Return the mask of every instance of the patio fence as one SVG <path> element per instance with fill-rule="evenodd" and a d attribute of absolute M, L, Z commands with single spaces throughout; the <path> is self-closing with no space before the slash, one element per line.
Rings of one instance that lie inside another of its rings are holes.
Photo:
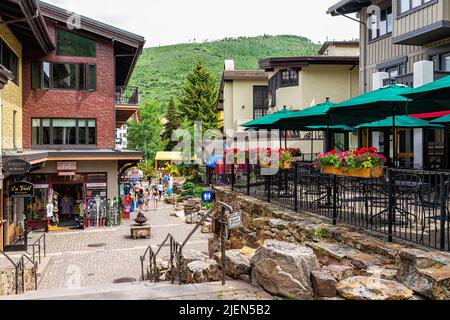
<path fill-rule="evenodd" d="M 450 182 L 450 172 L 411 170 L 386 168 L 382 178 L 368 179 L 324 174 L 311 163 L 295 162 L 290 170 L 279 170 L 275 175 L 264 175 L 265 171 L 258 165 L 226 165 L 226 174 L 216 176 L 216 185 L 226 185 L 239 192 L 269 202 L 278 204 L 293 210 L 311 212 L 331 219 L 334 225 L 342 223 L 370 230 L 387 236 L 389 242 L 396 238 L 441 250 L 450 251 L 450 224 L 449 220 Z"/>

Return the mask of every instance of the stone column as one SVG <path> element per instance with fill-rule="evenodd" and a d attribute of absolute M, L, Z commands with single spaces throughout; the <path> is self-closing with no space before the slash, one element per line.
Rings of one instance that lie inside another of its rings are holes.
<path fill-rule="evenodd" d="M 388 79 L 389 78 L 389 74 L 385 72 L 376 72 L 378 73 L 374 73 L 372 76 L 373 89 L 374 91 L 383 87 L 384 87 L 384 80 Z"/>
<path fill-rule="evenodd" d="M 413 83 L 415 88 L 419 87 L 434 81 L 434 65 L 432 61 L 424 61 L 426 60 L 414 63 L 414 78 Z M 423 147 L 424 143 L 423 134 L 423 129 L 414 129 L 414 168 L 419 169 L 423 166 L 424 160 L 424 152 Z"/>

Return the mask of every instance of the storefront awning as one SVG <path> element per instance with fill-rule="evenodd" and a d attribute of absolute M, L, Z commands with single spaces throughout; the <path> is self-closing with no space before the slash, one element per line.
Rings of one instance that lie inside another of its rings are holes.
<path fill-rule="evenodd" d="M 155 159 L 157 161 L 182 161 L 182 153 L 180 152 L 171 152 L 159 151 L 161 152 L 157 152 Z"/>

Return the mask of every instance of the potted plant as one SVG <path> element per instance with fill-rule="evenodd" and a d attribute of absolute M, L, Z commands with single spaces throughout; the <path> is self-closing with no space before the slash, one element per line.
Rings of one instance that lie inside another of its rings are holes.
<path fill-rule="evenodd" d="M 317 159 L 324 174 L 330 174 L 366 178 L 378 178 L 383 176 L 384 172 L 383 166 L 386 162 L 386 158 L 382 155 L 377 153 L 377 149 L 373 147 L 369 148 L 363 148 L 359 150 L 347 151 L 338 153 L 335 149 L 327 153 L 319 154 Z"/>
<path fill-rule="evenodd" d="M 286 149 L 279 149 L 279 153 L 280 169 L 288 170 L 289 169 L 293 166 L 292 165 L 293 158 L 290 152 Z"/>
<path fill-rule="evenodd" d="M 258 154 L 258 158 L 260 165 L 261 168 L 265 168 L 266 169 L 271 167 L 272 157 L 272 149 L 270 148 L 265 148 L 263 149 L 258 149 L 257 154 Z"/>
<path fill-rule="evenodd" d="M 294 161 L 300 161 L 302 156 L 301 149 L 299 148 L 290 148 L 288 149 L 291 154 Z"/>

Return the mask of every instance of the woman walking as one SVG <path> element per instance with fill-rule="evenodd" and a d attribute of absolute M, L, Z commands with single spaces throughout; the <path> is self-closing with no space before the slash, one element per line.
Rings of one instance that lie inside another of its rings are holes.
<path fill-rule="evenodd" d="M 156 211 L 158 209 L 159 197 L 159 193 L 157 189 L 154 189 L 153 194 L 154 207 Z"/>

